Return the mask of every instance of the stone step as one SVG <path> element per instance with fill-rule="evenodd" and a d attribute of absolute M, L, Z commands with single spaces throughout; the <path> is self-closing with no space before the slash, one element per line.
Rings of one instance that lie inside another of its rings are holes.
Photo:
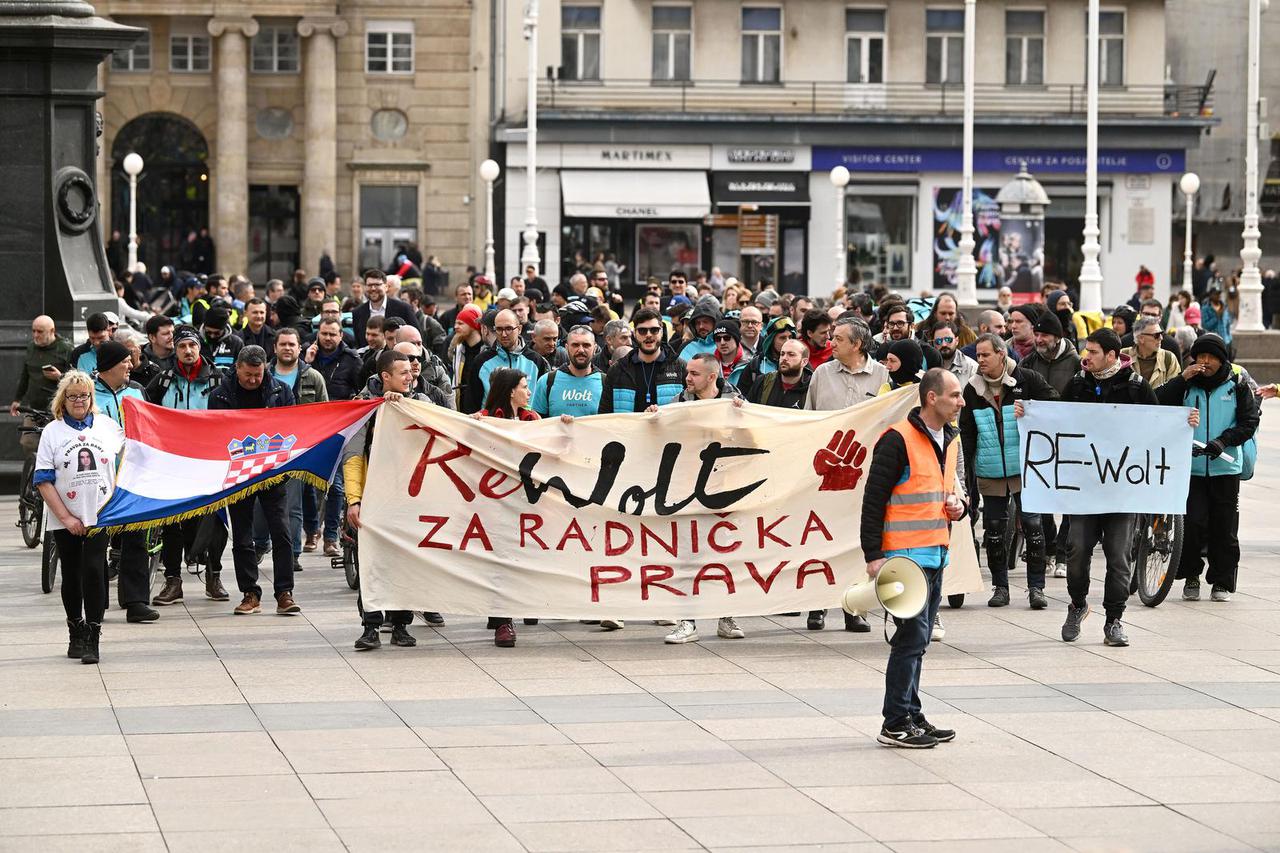
<path fill-rule="evenodd" d="M 1239 332 L 1233 335 L 1233 342 L 1235 346 L 1236 360 L 1280 358 L 1280 331 L 1269 331 L 1258 333 Z"/>

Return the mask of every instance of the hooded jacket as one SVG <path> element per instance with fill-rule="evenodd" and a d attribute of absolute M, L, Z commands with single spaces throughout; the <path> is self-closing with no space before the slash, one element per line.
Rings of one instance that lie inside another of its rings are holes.
<path fill-rule="evenodd" d="M 145 399 L 142 388 L 137 382 L 127 381 L 119 391 L 113 391 L 101 377 L 95 377 L 94 386 L 94 398 L 99 412 L 114 421 L 123 428 L 124 424 L 123 407 L 125 399 L 130 397 L 141 400 Z"/>
<path fill-rule="evenodd" d="M 1073 377 L 1061 398 L 1066 402 L 1078 402 L 1157 405 L 1158 400 L 1152 388 L 1139 374 L 1126 364 L 1119 369 L 1117 373 L 1106 379 L 1100 380 L 1087 370 L 1082 370 Z"/>
<path fill-rule="evenodd" d="M 777 370 L 776 356 L 773 351 L 773 344 L 776 337 L 781 331 L 790 331 L 793 336 L 797 333 L 795 324 L 789 317 L 780 316 L 770 320 L 760 338 L 760 344 L 757 351 L 739 377 L 738 386 L 740 390 L 750 390 L 758 379 Z"/>
<path fill-rule="evenodd" d="M 709 318 L 712 322 L 712 332 L 702 338 L 695 338 L 689 342 L 680 350 L 679 357 L 686 362 L 690 360 L 696 355 L 702 353 L 714 353 L 716 349 L 713 337 L 715 325 L 719 323 L 721 318 L 721 312 L 708 302 L 699 301 L 686 318 L 687 327 L 691 330 L 696 329 L 696 321 L 701 318 Z"/>
<path fill-rule="evenodd" d="M 491 346 L 484 347 L 469 366 L 463 389 L 463 403 L 461 410 L 468 413 L 479 411 L 483 406 L 489 390 L 489 378 L 493 371 L 502 368 L 516 369 L 525 374 L 531 387 L 536 385 L 537 380 L 548 368 L 546 360 L 520 338 L 514 351 L 509 351 L 496 342 Z"/>

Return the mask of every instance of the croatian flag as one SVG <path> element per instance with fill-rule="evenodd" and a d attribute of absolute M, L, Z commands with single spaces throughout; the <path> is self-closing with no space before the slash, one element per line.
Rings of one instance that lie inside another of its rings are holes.
<path fill-rule="evenodd" d="M 113 494 L 98 515 L 98 527 L 113 531 L 142 529 L 176 521 L 222 507 L 286 477 L 302 478 L 322 488 L 334 477 L 344 446 L 375 411 L 382 399 L 321 403 L 274 409 L 200 411 L 173 410 L 128 397 L 124 401 L 125 449 Z"/>

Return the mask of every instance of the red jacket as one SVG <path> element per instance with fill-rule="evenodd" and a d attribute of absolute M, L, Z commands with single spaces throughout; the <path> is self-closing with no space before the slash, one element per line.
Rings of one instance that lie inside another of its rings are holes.
<path fill-rule="evenodd" d="M 541 419 L 541 416 L 534 410 L 527 408 L 523 408 L 518 411 L 518 415 L 517 419 L 523 421 L 535 421 Z M 492 417 L 500 419 L 508 419 L 508 417 L 502 409 L 498 409 L 491 414 L 487 409 L 483 409 L 478 413 L 484 417 Z"/>
<path fill-rule="evenodd" d="M 830 341 L 820 350 L 815 351 L 812 347 L 806 343 L 810 353 L 809 360 L 809 366 L 814 369 L 832 359 L 833 355 L 833 344 Z"/>

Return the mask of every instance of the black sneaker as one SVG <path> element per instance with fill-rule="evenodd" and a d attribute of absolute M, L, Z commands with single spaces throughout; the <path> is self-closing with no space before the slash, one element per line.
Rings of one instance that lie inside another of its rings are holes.
<path fill-rule="evenodd" d="M 1087 601 L 1083 606 L 1077 607 L 1073 604 L 1069 604 L 1067 616 L 1061 630 L 1062 641 L 1072 642 L 1079 638 L 1081 630 L 1081 624 L 1090 611 Z"/>
<path fill-rule="evenodd" d="M 303 572 L 303 568 L 298 557 L 295 554 L 293 561 L 293 570 L 295 573 L 299 573 Z"/>
<path fill-rule="evenodd" d="M 815 610 L 808 613 L 807 622 L 807 630 L 823 630 L 825 627 L 825 620 L 826 610 Z"/>
<path fill-rule="evenodd" d="M 947 743 L 953 741 L 957 733 L 953 730 L 939 728 L 930 723 L 922 714 L 915 719 L 915 724 L 919 730 L 923 731 L 927 735 L 934 737 L 940 743 Z"/>
<path fill-rule="evenodd" d="M 849 632 L 860 633 L 869 633 L 871 629 L 870 625 L 864 616 L 844 613 L 845 630 Z"/>
<path fill-rule="evenodd" d="M 141 603 L 135 603 L 127 606 L 126 622 L 131 623 L 150 623 L 158 620 L 159 616 L 158 612 L 145 604 Z"/>
<path fill-rule="evenodd" d="M 1104 628 L 1104 644 L 1108 646 L 1119 647 L 1125 647 L 1129 645 L 1129 641 L 1119 618 L 1106 621 Z"/>
<path fill-rule="evenodd" d="M 445 624 L 445 620 L 439 612 L 426 611 L 421 612 L 421 616 L 425 624 L 433 626 L 440 626 Z"/>
<path fill-rule="evenodd" d="M 998 586 L 993 588 L 993 592 L 988 602 L 988 607 L 1002 607 L 1007 606 L 1010 602 L 1009 592 L 1007 587 L 1000 587 Z"/>
<path fill-rule="evenodd" d="M 355 641 L 354 646 L 356 650 L 372 650 L 380 648 L 381 644 L 378 629 L 374 627 L 366 627 L 360 638 Z"/>
<path fill-rule="evenodd" d="M 877 738 L 877 742 L 883 745 L 908 749 L 926 749 L 935 747 L 939 742 L 937 738 L 925 732 L 918 727 L 910 723 L 904 723 L 891 728 L 887 726 L 883 727 Z"/>
<path fill-rule="evenodd" d="M 411 647 L 416 646 L 417 642 L 416 638 L 408 631 L 406 626 L 400 625 L 396 625 L 392 627 L 391 644 L 395 646 Z"/>
<path fill-rule="evenodd" d="M 1032 588 L 1028 594 L 1030 609 L 1035 610 L 1041 610 L 1048 608 L 1048 601 L 1042 589 Z"/>
<path fill-rule="evenodd" d="M 271 552 L 269 547 L 265 549 L 261 548 L 255 548 L 255 563 L 260 566 L 267 554 Z"/>

